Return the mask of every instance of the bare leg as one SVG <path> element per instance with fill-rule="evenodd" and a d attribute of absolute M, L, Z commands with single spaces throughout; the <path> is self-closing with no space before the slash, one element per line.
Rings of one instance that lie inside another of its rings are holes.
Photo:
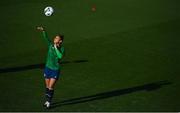
<path fill-rule="evenodd" d="M 48 88 L 51 90 L 53 90 L 56 82 L 57 80 L 53 78 L 52 77 L 49 81 Z"/>
<path fill-rule="evenodd" d="M 49 88 L 50 79 L 45 79 L 45 82 L 46 88 Z"/>

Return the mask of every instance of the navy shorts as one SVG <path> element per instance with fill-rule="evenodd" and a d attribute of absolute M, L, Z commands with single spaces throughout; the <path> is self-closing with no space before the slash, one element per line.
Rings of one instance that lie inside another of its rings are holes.
<path fill-rule="evenodd" d="M 47 67 L 45 67 L 44 72 L 44 76 L 46 79 L 55 78 L 53 79 L 58 79 L 60 75 L 60 71 L 58 70 L 53 70 Z"/>

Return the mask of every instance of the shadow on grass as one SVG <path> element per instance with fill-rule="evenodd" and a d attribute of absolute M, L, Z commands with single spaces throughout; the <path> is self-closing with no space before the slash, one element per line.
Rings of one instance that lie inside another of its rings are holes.
<path fill-rule="evenodd" d="M 4 68 L 0 68 L 0 74 L 3 73 L 15 72 L 24 71 L 35 69 L 43 69 L 45 65 L 44 63 L 39 63 L 41 64 L 35 64 L 23 66 L 16 67 Z M 59 64 L 63 64 L 76 63 L 81 63 L 88 62 L 88 60 L 75 60 L 71 61 L 63 61 Z"/>
<path fill-rule="evenodd" d="M 115 90 L 101 93 L 96 94 L 88 96 L 81 97 L 77 98 L 74 98 L 58 102 L 52 104 L 52 108 L 60 107 L 61 106 L 66 105 L 70 105 L 75 104 L 88 102 L 98 100 L 105 99 L 113 97 L 127 94 L 136 92 L 141 91 L 153 91 L 158 89 L 162 87 L 163 86 L 172 84 L 171 82 L 165 81 L 158 81 L 160 82 L 155 82 L 151 83 L 138 86 L 122 89 Z"/>

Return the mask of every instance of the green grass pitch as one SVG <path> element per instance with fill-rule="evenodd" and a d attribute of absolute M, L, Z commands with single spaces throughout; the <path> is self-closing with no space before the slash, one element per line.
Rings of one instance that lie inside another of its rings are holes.
<path fill-rule="evenodd" d="M 180 0 L 47 0 L 30 0 L 26 1 L 20 0 L 0 0 L 0 80 L 0 111 L 176 111 L 180 111 L 180 81 L 180 73 L 179 69 L 180 65 L 180 11 Z M 43 25 L 51 38 L 57 33 L 61 33 L 65 35 L 64 43 L 66 54 L 62 62 L 62 75 L 56 86 L 54 98 L 54 105 L 53 109 L 45 110 L 42 106 L 44 98 L 44 87 L 43 68 L 45 61 L 47 50 L 47 46 L 41 35 L 35 28 L 40 25 Z M 43 9 L 47 6 L 52 6 L 55 11 L 52 17 L 46 17 L 43 13 Z M 91 7 L 96 5 L 96 11 L 92 12 Z"/>

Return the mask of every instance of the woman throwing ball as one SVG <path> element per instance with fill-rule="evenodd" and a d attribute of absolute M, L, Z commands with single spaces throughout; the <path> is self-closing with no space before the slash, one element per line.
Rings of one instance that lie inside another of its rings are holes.
<path fill-rule="evenodd" d="M 55 84 L 58 79 L 60 75 L 60 68 L 61 68 L 60 64 L 60 60 L 62 59 L 64 52 L 64 47 L 62 46 L 63 40 L 64 39 L 63 35 L 56 35 L 52 43 L 51 41 L 50 41 L 44 28 L 42 27 L 37 27 L 38 30 L 42 32 L 42 34 L 48 45 L 48 51 L 46 63 L 44 71 L 45 82 L 46 88 L 45 94 L 46 98 L 46 102 L 44 103 L 44 107 L 49 108 L 50 108 L 54 92 L 54 88 Z"/>

